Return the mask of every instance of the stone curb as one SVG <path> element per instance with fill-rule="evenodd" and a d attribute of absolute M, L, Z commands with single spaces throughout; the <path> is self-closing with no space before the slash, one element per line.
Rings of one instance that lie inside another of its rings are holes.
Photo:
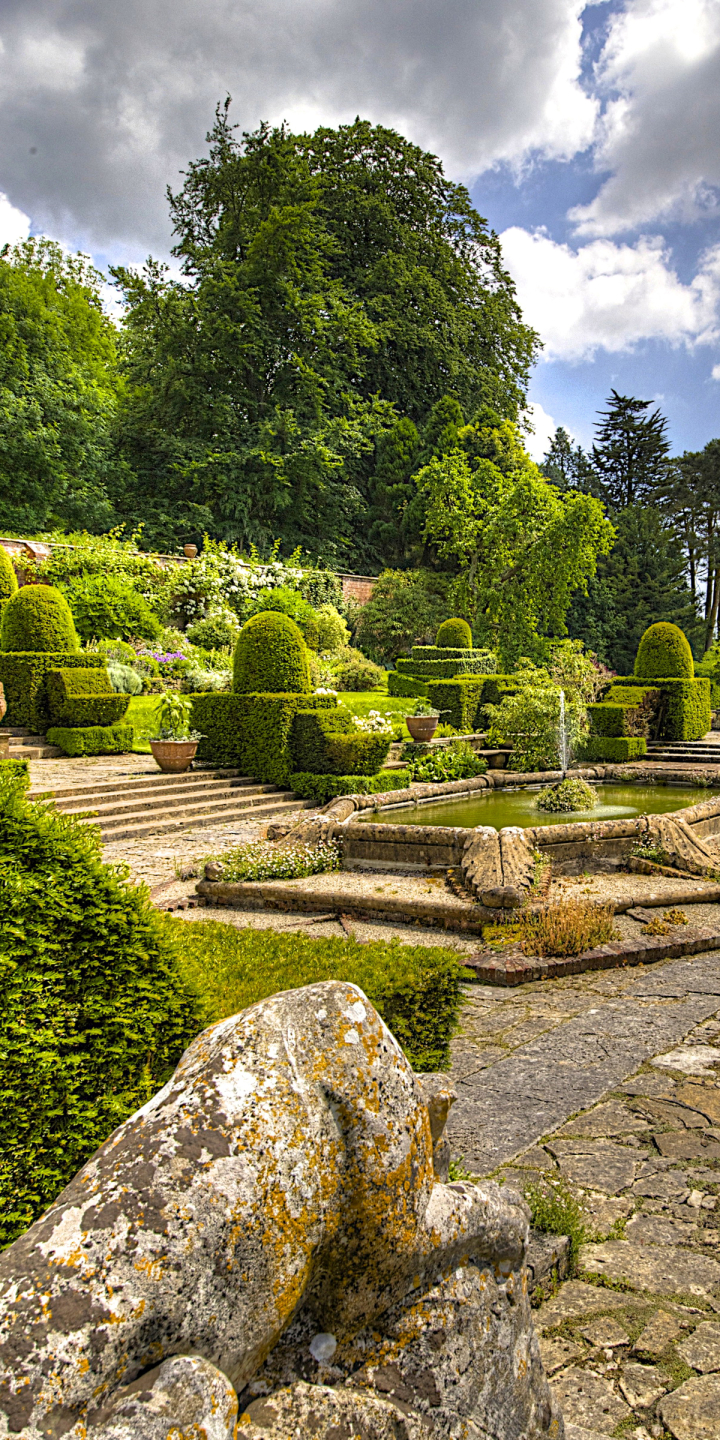
<path fill-rule="evenodd" d="M 196 892 L 206 906 L 245 909 L 267 909 L 308 913 L 324 913 L 331 909 L 362 919 L 374 920 L 385 919 L 410 924 L 415 923 L 481 934 L 484 926 L 498 919 L 498 911 L 473 902 L 407 900 L 402 898 L 365 896 L 358 897 L 330 892 L 288 888 L 288 883 L 203 881 L 197 883 Z"/>
<path fill-rule="evenodd" d="M 545 958 L 525 955 L 517 949 L 503 955 L 464 957 L 463 964 L 473 971 L 478 982 L 507 987 L 536 981 L 599 970 L 644 964 L 720 949 L 720 929 L 713 927 L 698 927 L 677 938 L 640 937 L 599 946 L 578 956 Z"/>

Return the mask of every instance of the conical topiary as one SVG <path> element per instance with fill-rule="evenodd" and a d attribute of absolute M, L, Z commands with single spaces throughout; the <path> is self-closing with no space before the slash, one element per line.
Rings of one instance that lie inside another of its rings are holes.
<path fill-rule="evenodd" d="M 61 652 L 66 653 L 79 651 L 80 645 L 69 606 L 61 592 L 53 587 L 44 585 L 22 586 L 3 608 L 1 638 L 2 650 L 6 652 Z"/>
<path fill-rule="evenodd" d="M 648 679 L 675 678 L 694 679 L 694 664 L 691 649 L 686 637 L 679 627 L 669 622 L 659 622 L 650 626 L 641 637 L 634 666 L 634 673 L 637 678 Z"/>
<path fill-rule="evenodd" d="M 0 611 L 5 602 L 18 592 L 18 583 L 12 563 L 8 554 L 4 547 L 0 546 Z"/>
<path fill-rule="evenodd" d="M 234 658 L 233 687 L 235 693 L 311 693 L 311 684 L 307 650 L 301 633 L 296 624 L 287 616 L 279 612 L 265 611 L 251 618 L 242 629 L 236 643 Z"/>
<path fill-rule="evenodd" d="M 472 635 L 470 627 L 464 619 L 458 618 L 450 618 L 441 623 L 437 633 L 435 643 L 436 647 L 447 648 L 472 648 Z"/>

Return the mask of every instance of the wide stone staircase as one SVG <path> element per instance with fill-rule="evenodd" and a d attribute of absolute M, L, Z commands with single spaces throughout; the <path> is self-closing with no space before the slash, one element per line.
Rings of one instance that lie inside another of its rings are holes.
<path fill-rule="evenodd" d="M 145 837 L 189 828 L 198 829 L 230 824 L 242 820 L 258 820 L 309 807 L 310 802 L 297 799 L 292 791 L 283 791 L 270 784 L 261 784 L 232 768 L 173 775 L 140 774 L 112 781 L 49 791 L 30 791 L 30 799 L 52 798 L 58 810 L 66 814 L 84 817 L 98 824 L 104 844 L 124 840 L 139 840 Z"/>
<path fill-rule="evenodd" d="M 710 732 L 710 735 L 701 740 L 691 741 L 649 741 L 647 747 L 647 759 L 675 764 L 720 765 L 720 732 Z M 717 739 L 709 737 L 717 735 Z"/>
<path fill-rule="evenodd" d="M 35 734 L 26 728 L 3 726 L 0 729 L 0 742 L 4 736 L 9 738 L 9 758 L 20 758 L 29 760 L 59 758 L 63 757 L 63 751 L 58 747 L 48 744 L 44 736 Z"/>

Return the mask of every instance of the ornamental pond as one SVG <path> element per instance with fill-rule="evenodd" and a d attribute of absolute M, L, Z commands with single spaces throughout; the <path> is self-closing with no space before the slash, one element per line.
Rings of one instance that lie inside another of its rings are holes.
<path fill-rule="evenodd" d="M 434 826 L 460 826 L 470 828 L 483 825 L 500 829 L 506 826 L 524 827 L 606 820 L 672 812 L 694 804 L 710 794 L 710 790 L 669 783 L 665 785 L 596 783 L 598 801 L 591 809 L 560 813 L 552 813 L 539 808 L 537 802 L 541 786 L 475 791 L 469 796 L 390 807 L 384 810 L 367 810 L 354 817 L 357 822 Z"/>

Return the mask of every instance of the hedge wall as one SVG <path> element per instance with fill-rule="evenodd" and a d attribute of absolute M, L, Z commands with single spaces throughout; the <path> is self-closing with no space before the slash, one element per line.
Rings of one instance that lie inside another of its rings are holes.
<path fill-rule="evenodd" d="M 117 724 L 112 725 L 90 725 L 82 727 L 51 727 L 47 733 L 48 743 L 58 746 L 69 756 L 75 756 L 128 753 L 132 750 L 134 738 L 133 726 Z"/>
<path fill-rule="evenodd" d="M 674 678 L 654 678 L 652 686 L 648 686 L 647 681 L 639 677 L 616 677 L 602 699 L 606 699 L 610 690 L 616 693 L 620 689 L 660 690 L 660 699 L 656 726 L 658 737 L 665 740 L 688 740 L 701 739 L 709 731 L 711 722 L 710 682 L 705 676 L 689 680 Z"/>
<path fill-rule="evenodd" d="M 411 655 L 412 660 L 450 660 L 468 658 L 468 655 L 476 656 L 485 652 L 455 647 L 441 647 L 433 645 L 423 646 L 412 646 Z"/>
<path fill-rule="evenodd" d="M 485 657 L 481 656 L 475 657 L 472 651 L 467 651 L 456 658 L 436 658 L 430 659 L 398 658 L 396 662 L 396 670 L 402 674 L 412 676 L 419 679 L 449 679 L 460 674 L 487 674 Z"/>
<path fill-rule="evenodd" d="M 411 775 L 409 769 L 383 770 L 377 775 L 341 775 L 319 774 L 307 772 L 291 772 L 289 779 L 290 787 L 299 796 L 310 800 L 319 805 L 323 805 L 339 795 L 356 794 L 370 794 L 407 788 L 411 782 Z"/>
<path fill-rule="evenodd" d="M 643 737 L 605 736 L 592 735 L 584 742 L 582 758 L 591 761 L 614 763 L 620 763 L 639 758 L 645 755 L 647 750 L 647 742 Z"/>
<path fill-rule="evenodd" d="M 46 679 L 47 700 L 53 727 L 104 727 L 114 725 L 124 717 L 129 704 L 130 696 L 114 692 L 107 670 L 66 668 L 49 672 Z"/>
<path fill-rule="evenodd" d="M 486 704 L 499 704 L 504 695 L 516 693 L 518 687 L 514 677 L 509 675 L 498 674 L 478 676 L 459 676 L 451 680 L 440 680 L 428 683 L 428 691 L 431 702 L 436 709 L 444 713 L 442 721 L 465 733 L 473 733 L 482 727 L 483 719 L 481 712 Z"/>
<path fill-rule="evenodd" d="M 50 715 L 47 697 L 47 676 L 49 672 L 71 667 L 75 669 L 106 669 L 105 658 L 97 654 L 28 651 L 24 652 L 0 653 L 0 681 L 4 686 L 8 708 L 4 723 L 9 726 L 26 727 L 36 733 L 44 734 L 50 722 Z"/>
<path fill-rule="evenodd" d="M 244 773 L 262 782 L 288 786 L 291 765 L 289 750 L 289 736 L 293 718 L 298 710 L 335 709 L 337 705 L 336 697 L 299 694 L 231 694 L 206 693 L 192 696 L 191 727 L 204 735 L 198 746 L 198 759 L 214 764 L 236 766 Z"/>
<path fill-rule="evenodd" d="M 388 672 L 388 694 L 393 697 L 416 698 L 428 698 L 428 685 L 424 682 L 403 674 L 396 670 Z"/>
<path fill-rule="evenodd" d="M 301 709 L 295 716 L 290 733 L 290 752 L 294 772 L 307 772 L 319 775 L 374 775 L 381 769 L 387 757 L 392 739 L 391 735 L 375 735 L 362 733 L 355 728 L 351 717 L 346 711 L 321 712 Z"/>

